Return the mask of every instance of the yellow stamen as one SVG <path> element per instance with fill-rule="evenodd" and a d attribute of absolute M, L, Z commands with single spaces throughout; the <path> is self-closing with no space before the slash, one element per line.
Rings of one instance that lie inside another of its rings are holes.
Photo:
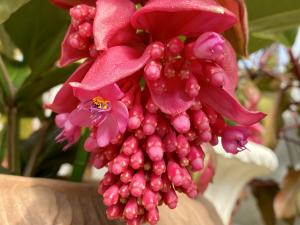
<path fill-rule="evenodd" d="M 110 101 L 109 101 L 98 96 L 96 98 L 95 96 L 92 100 L 92 102 L 98 109 L 105 110 L 109 109 L 110 105 Z"/>

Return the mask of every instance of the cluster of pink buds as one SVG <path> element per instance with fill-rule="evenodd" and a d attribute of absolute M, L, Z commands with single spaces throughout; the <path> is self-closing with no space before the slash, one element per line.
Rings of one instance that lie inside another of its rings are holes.
<path fill-rule="evenodd" d="M 106 212 L 109 219 L 123 219 L 130 225 L 137 225 L 147 222 L 153 225 L 159 221 L 158 207 L 163 203 L 173 210 L 177 205 L 178 199 L 176 192 L 181 192 L 193 199 L 207 187 L 198 188 L 192 179 L 192 173 L 203 170 L 205 155 L 201 145 L 208 143 L 215 146 L 220 140 L 226 152 L 236 154 L 244 150 L 249 136 L 248 127 L 262 119 L 264 114 L 257 112 L 251 112 L 241 106 L 234 96 L 238 78 L 237 73 L 236 56 L 228 41 L 220 34 L 236 22 L 236 17 L 229 11 L 214 1 L 198 0 L 148 0 L 87 0 L 86 4 L 74 5 L 70 10 L 72 21 L 62 46 L 62 55 L 59 65 L 66 65 L 83 58 L 87 59 L 64 84 L 50 108 L 58 114 L 56 121 L 59 128 L 63 130 L 56 140 L 68 142 L 66 148 L 78 140 L 81 128 L 88 127 L 91 135 L 86 139 L 84 147 L 91 155 L 91 163 L 97 168 L 107 167 L 108 171 L 99 184 L 99 193 L 103 195 L 103 202 L 108 207 Z M 213 173 L 211 164 L 205 175 L 206 180 L 210 180 Z M 225 118 L 236 123 L 236 127 L 227 124 Z M 66 7 L 66 0 L 60 4 L 55 0 L 56 4 Z M 85 0 L 77 1 L 84 4 Z"/>
<path fill-rule="evenodd" d="M 71 48 L 81 51 L 85 52 L 89 51 L 90 57 L 94 58 L 97 57 L 98 53 L 93 42 L 93 23 L 95 15 L 95 7 L 90 6 L 82 4 L 83 5 L 78 5 L 70 9 L 71 23 L 71 27 L 69 30 L 70 34 L 67 40 Z"/>

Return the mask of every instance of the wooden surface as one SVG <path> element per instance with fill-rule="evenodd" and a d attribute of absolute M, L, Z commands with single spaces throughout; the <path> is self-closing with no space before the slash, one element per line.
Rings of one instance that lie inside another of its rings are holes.
<path fill-rule="evenodd" d="M 107 221 L 105 214 L 105 206 L 103 206 L 101 197 L 97 193 L 97 184 L 77 184 L 68 182 L 44 179 L 36 179 L 4 175 L 0 175 L 0 217 L 1 225 L 104 225 L 108 224 L 113 225 L 121 225 L 121 221 Z M 186 224 L 193 225 L 222 225 L 221 221 L 210 203 L 204 199 L 200 199 L 198 203 L 180 194 L 179 205 L 175 210 L 171 210 L 164 206 L 160 208 L 161 220 L 158 225 L 182 225 Z"/>

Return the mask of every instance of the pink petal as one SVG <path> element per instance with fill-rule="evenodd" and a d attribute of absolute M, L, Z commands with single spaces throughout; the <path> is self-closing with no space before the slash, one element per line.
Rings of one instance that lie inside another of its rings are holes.
<path fill-rule="evenodd" d="M 84 4 L 91 5 L 91 6 L 95 5 L 95 1 L 97 0 L 50 0 L 50 2 L 51 2 L 57 6 L 63 8 L 68 9 L 76 5 L 80 4 Z"/>
<path fill-rule="evenodd" d="M 117 120 L 118 126 L 120 133 L 124 133 L 126 129 L 129 115 L 128 112 L 127 108 L 123 102 L 117 101 L 112 103 L 112 116 Z"/>
<path fill-rule="evenodd" d="M 61 113 L 70 112 L 74 109 L 76 108 L 79 103 L 79 100 L 73 95 L 73 91 L 71 86 L 68 84 L 71 82 L 80 82 L 83 78 L 91 66 L 93 61 L 86 61 L 86 62 L 79 66 L 66 82 L 64 84 L 60 90 L 57 94 L 52 104 L 44 106 L 48 108 L 57 113 Z"/>
<path fill-rule="evenodd" d="M 73 86 L 76 91 L 79 89 L 90 91 L 98 90 L 104 87 L 117 81 L 133 74 L 142 68 L 150 57 L 149 49 L 148 51 L 147 49 L 141 57 L 140 53 L 136 50 L 126 46 L 117 46 L 108 49 L 104 54 L 98 57 L 93 65 L 80 84 L 76 85 L 76 87 Z"/>
<path fill-rule="evenodd" d="M 131 1 L 127 0 L 98 0 L 96 6 L 96 15 L 94 23 L 94 39 L 97 50 L 106 50 L 109 46 L 114 45 L 121 45 L 127 43 L 135 34 L 135 30 L 131 27 L 130 20 L 131 16 L 135 11 L 135 5 Z"/>
<path fill-rule="evenodd" d="M 69 119 L 71 122 L 73 124 L 77 126 L 84 127 L 90 127 L 92 126 L 92 122 L 90 117 L 91 115 L 91 113 L 87 110 L 77 108 L 71 112 L 69 118 Z"/>
<path fill-rule="evenodd" d="M 236 21 L 235 15 L 212 0 L 152 0 L 134 14 L 131 21 L 133 26 L 136 28 L 143 29 L 151 33 L 155 39 L 165 40 L 180 35 L 184 35 L 190 37 L 196 37 L 203 32 L 212 31 L 220 33 L 232 26 Z"/>
<path fill-rule="evenodd" d="M 62 67 L 72 63 L 80 59 L 85 58 L 89 56 L 89 51 L 87 50 L 81 50 L 75 49 L 69 45 L 69 41 L 68 41 L 71 34 L 74 33 L 74 28 L 70 25 L 67 32 L 61 45 L 61 56 L 58 62 L 58 66 Z"/>
<path fill-rule="evenodd" d="M 226 40 L 225 44 L 224 55 L 225 53 L 224 61 L 223 59 L 220 63 L 220 66 L 223 68 L 227 75 L 227 76 L 225 79 L 224 89 L 226 90 L 233 95 L 234 95 L 235 89 L 237 85 L 238 81 L 238 69 L 236 61 L 236 55 L 234 50 L 231 46 L 229 42 Z"/>
<path fill-rule="evenodd" d="M 154 82 L 147 81 L 147 84 L 149 88 L 152 98 L 155 104 L 159 107 L 161 111 L 167 114 L 174 115 L 178 114 L 185 111 L 192 106 L 194 98 L 190 98 L 185 91 L 185 82 L 183 82 L 180 78 L 176 76 L 176 77 L 165 79 L 163 79 L 165 83 L 166 87 L 166 91 L 164 93 L 160 94 L 156 94 L 154 89 Z"/>
<path fill-rule="evenodd" d="M 117 136 L 119 131 L 118 126 L 117 120 L 111 115 L 108 114 L 107 117 L 103 123 L 98 127 L 96 137 L 97 135 L 97 142 L 99 146 L 100 147 L 104 147 L 108 145 L 112 139 L 113 139 Z"/>
<path fill-rule="evenodd" d="M 74 89 L 73 91 L 75 96 L 82 102 L 88 101 L 97 96 L 99 96 L 110 101 L 115 101 L 122 98 L 124 95 L 123 93 L 117 84 L 111 84 L 104 87 L 99 90 L 92 90 L 92 91 L 79 88 L 81 87 L 81 83 L 77 82 L 71 82 L 70 84 Z"/>
<path fill-rule="evenodd" d="M 265 117 L 265 114 L 260 112 L 253 112 L 249 111 L 245 108 L 230 94 L 223 89 L 214 87 L 207 85 L 201 87 L 200 92 L 200 100 L 207 104 L 223 116 L 242 125 L 248 126 L 253 124 L 261 120 Z"/>

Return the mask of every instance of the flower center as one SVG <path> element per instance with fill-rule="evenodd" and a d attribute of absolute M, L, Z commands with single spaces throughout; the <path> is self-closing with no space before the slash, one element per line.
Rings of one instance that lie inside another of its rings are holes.
<path fill-rule="evenodd" d="M 92 99 L 92 102 L 93 106 L 102 112 L 106 112 L 111 110 L 111 102 L 108 100 L 102 98 L 98 96 Z"/>

